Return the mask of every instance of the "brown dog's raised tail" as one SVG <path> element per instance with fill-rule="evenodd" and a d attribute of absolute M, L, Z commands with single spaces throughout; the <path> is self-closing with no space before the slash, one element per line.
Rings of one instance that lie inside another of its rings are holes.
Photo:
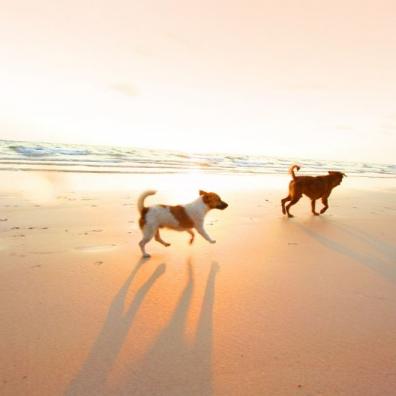
<path fill-rule="evenodd" d="M 294 180 L 296 179 L 295 172 L 294 174 L 294 169 L 298 170 L 296 171 L 300 170 L 300 166 L 295 164 L 296 165 L 292 165 L 289 169 L 289 172 L 293 179 Z"/>

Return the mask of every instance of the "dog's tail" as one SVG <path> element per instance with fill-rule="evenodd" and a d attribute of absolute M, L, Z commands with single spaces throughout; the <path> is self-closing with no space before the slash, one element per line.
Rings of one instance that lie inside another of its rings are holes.
<path fill-rule="evenodd" d="M 298 170 L 296 171 L 300 170 L 300 166 L 295 164 L 293 165 L 289 168 L 289 172 L 293 179 L 294 180 L 296 179 L 295 172 L 294 174 L 294 169 Z"/>
<path fill-rule="evenodd" d="M 152 195 L 156 194 L 156 191 L 154 190 L 148 190 L 144 192 L 139 196 L 137 203 L 137 206 L 140 213 L 142 213 L 145 207 L 144 204 L 145 199 L 149 196 Z"/>

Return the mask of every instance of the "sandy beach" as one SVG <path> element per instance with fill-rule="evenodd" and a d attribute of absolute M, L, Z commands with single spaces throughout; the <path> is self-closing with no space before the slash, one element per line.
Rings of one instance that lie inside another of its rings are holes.
<path fill-rule="evenodd" d="M 0 391 L 1 395 L 203 395 L 299 395 L 392 396 L 396 388 L 396 186 L 393 179 L 371 179 L 347 178 L 330 196 L 330 208 L 324 217 L 311 216 L 309 202 L 305 197 L 294 208 L 295 219 L 288 219 L 281 214 L 280 201 L 285 195 L 289 176 L 145 175 L 43 175 L 37 172 L 2 172 L 2 186 L 0 192 L 0 284 L 1 318 Z M 218 242 L 212 245 L 198 236 L 193 246 L 188 245 L 188 234 L 164 231 L 162 237 L 173 245 L 166 248 L 152 240 L 147 247 L 153 258 L 142 261 L 137 244 L 141 237 L 136 209 L 136 198 L 144 188 L 158 188 L 158 195 L 149 198 L 146 203 L 183 203 L 193 200 L 198 188 L 216 191 L 230 204 L 227 210 L 210 212 L 206 220 L 208 233 Z"/>

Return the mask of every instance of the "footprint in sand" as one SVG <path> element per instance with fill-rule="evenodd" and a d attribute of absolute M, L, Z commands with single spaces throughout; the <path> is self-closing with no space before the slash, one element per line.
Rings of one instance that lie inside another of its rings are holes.
<path fill-rule="evenodd" d="M 106 245 L 86 245 L 75 247 L 74 250 L 76 250 L 88 253 L 92 253 L 103 252 L 108 251 L 115 250 L 117 246 L 116 244 L 110 244 Z"/>
<path fill-rule="evenodd" d="M 30 253 L 28 254 L 42 255 L 46 255 L 53 254 L 62 253 L 62 251 L 32 251 L 27 253 Z"/>
<path fill-rule="evenodd" d="M 7 219 L 9 218 L 1 218 L 0 221 L 4 222 L 9 220 Z"/>

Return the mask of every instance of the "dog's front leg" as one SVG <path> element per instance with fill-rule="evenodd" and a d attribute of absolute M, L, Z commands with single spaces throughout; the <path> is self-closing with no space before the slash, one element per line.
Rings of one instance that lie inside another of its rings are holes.
<path fill-rule="evenodd" d="M 318 215 L 320 214 L 316 212 L 315 207 L 316 200 L 314 199 L 312 199 L 311 202 L 312 213 L 317 216 Z"/>
<path fill-rule="evenodd" d="M 195 227 L 197 231 L 204 239 L 205 239 L 209 242 L 213 244 L 214 243 L 216 243 L 216 241 L 211 238 L 207 233 L 203 226 L 203 224 L 199 224 Z"/>
<path fill-rule="evenodd" d="M 329 206 L 328 203 L 328 197 L 322 197 L 322 202 L 324 206 L 321 210 L 320 213 L 322 214 L 327 210 Z"/>

